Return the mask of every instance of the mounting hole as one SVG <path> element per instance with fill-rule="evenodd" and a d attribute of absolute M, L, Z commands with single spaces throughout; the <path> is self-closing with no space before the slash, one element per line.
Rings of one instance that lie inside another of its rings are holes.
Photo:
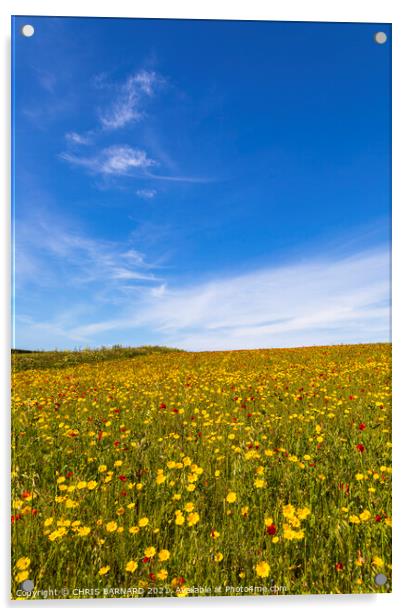
<path fill-rule="evenodd" d="M 383 573 L 379 573 L 375 576 L 374 580 L 376 585 L 380 586 L 384 585 L 387 581 L 387 577 Z"/>
<path fill-rule="evenodd" d="M 376 43 L 381 44 L 382 44 L 386 43 L 387 39 L 387 36 L 385 32 L 381 31 L 380 31 L 376 33 L 374 37 Z"/>
<path fill-rule="evenodd" d="M 28 38 L 33 36 L 35 31 L 34 27 L 30 24 L 26 24 L 21 28 L 21 32 L 24 37 L 28 37 Z"/>

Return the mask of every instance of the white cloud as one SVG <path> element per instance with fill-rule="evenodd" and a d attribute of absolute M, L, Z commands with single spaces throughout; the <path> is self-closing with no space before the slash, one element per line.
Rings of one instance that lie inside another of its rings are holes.
<path fill-rule="evenodd" d="M 65 137 L 68 143 L 71 143 L 77 145 L 88 145 L 91 143 L 91 139 L 89 135 L 83 134 L 78 133 L 78 132 L 73 131 L 71 132 L 66 133 Z"/>
<path fill-rule="evenodd" d="M 137 196 L 144 199 L 151 199 L 155 197 L 157 193 L 157 191 L 153 189 L 140 189 L 136 191 Z"/>
<path fill-rule="evenodd" d="M 118 95 L 111 105 L 105 111 L 100 114 L 100 121 L 103 128 L 107 130 L 113 130 L 125 127 L 127 125 L 142 118 L 144 114 L 142 107 L 142 102 L 144 97 L 149 97 L 153 95 L 155 86 L 163 80 L 154 73 L 142 70 L 132 75 L 120 86 Z"/>
<path fill-rule="evenodd" d="M 333 260 L 319 260 L 263 269 L 237 276 L 225 277 L 183 288 L 173 288 L 163 285 L 146 290 L 135 305 L 131 302 L 123 306 L 122 314 L 118 318 L 78 326 L 70 334 L 87 337 L 113 330 L 130 331 L 142 327 L 161 336 L 161 342 L 190 350 L 209 350 L 326 344 L 388 340 L 390 309 L 389 252 L 385 248 Z"/>
<path fill-rule="evenodd" d="M 71 164 L 83 167 L 93 173 L 108 176 L 124 176 L 129 175 L 136 170 L 140 172 L 156 165 L 156 161 L 150 159 L 144 150 L 132 148 L 128 145 L 114 145 L 103 149 L 98 155 L 87 157 L 82 157 L 66 152 L 62 153 L 60 157 Z"/>
<path fill-rule="evenodd" d="M 17 238 L 15 272 L 16 282 L 19 286 L 40 285 L 59 288 L 63 279 L 65 289 L 95 284 L 98 291 L 103 292 L 115 289 L 117 299 L 123 283 L 132 281 L 158 283 L 161 279 L 154 274 L 155 266 L 147 262 L 144 254 L 128 244 L 128 249 L 124 250 L 124 244 L 111 241 L 94 239 L 69 228 L 65 225 L 48 217 L 37 216 L 30 220 L 17 222 L 18 233 Z"/>

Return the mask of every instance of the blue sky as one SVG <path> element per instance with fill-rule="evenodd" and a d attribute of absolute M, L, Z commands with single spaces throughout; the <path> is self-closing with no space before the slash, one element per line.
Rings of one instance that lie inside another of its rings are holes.
<path fill-rule="evenodd" d="M 15 288 L 13 346 L 20 348 L 70 348 L 117 344 L 165 344 L 193 350 L 275 347 L 390 340 L 391 76 L 391 32 L 390 25 L 16 17 L 13 26 L 13 83 Z M 36 29 L 33 38 L 21 37 L 20 27 L 31 22 Z M 374 35 L 380 29 L 388 34 L 386 45 L 375 44 Z"/>

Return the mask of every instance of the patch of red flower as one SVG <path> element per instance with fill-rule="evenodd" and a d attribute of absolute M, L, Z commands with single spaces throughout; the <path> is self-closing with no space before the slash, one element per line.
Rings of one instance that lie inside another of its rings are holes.
<path fill-rule="evenodd" d="M 356 449 L 361 453 L 363 453 L 365 449 L 364 445 L 360 443 L 361 444 L 356 445 Z"/>
<path fill-rule="evenodd" d="M 343 563 L 339 562 L 337 562 L 335 566 L 336 570 L 338 571 L 342 571 L 344 567 Z"/>
<path fill-rule="evenodd" d="M 360 423 L 358 427 L 360 428 L 358 429 L 362 431 L 366 428 L 366 424 L 364 423 Z"/>
<path fill-rule="evenodd" d="M 269 524 L 271 525 L 267 526 L 266 531 L 268 534 L 269 535 L 275 535 L 277 531 L 277 529 L 275 525 L 273 524 Z"/>

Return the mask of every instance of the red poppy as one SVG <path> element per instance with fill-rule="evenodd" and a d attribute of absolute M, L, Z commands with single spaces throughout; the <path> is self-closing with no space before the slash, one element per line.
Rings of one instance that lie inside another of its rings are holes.
<path fill-rule="evenodd" d="M 377 522 L 381 522 L 382 520 L 382 516 L 378 514 L 375 517 L 375 521 Z"/>
<path fill-rule="evenodd" d="M 142 562 L 146 564 L 147 563 L 151 560 L 150 559 L 149 557 L 144 557 L 142 560 Z"/>
<path fill-rule="evenodd" d="M 125 482 L 127 479 L 127 477 L 123 475 L 119 475 L 119 480 L 123 482 Z"/>
<path fill-rule="evenodd" d="M 115 442 L 114 440 L 114 446 L 117 447 L 120 445 L 120 441 L 116 440 Z"/>
<path fill-rule="evenodd" d="M 344 567 L 343 563 L 339 562 L 337 562 L 335 566 L 336 570 L 338 571 L 342 571 Z"/>
<path fill-rule="evenodd" d="M 166 409 L 166 405 L 165 403 L 161 403 L 159 407 L 161 409 Z"/>
<path fill-rule="evenodd" d="M 66 478 L 68 478 L 72 477 L 74 473 L 71 471 L 70 471 L 66 474 Z"/>
<path fill-rule="evenodd" d="M 363 431 L 366 427 L 366 424 L 364 423 L 360 423 L 359 426 L 359 430 Z"/>
<path fill-rule="evenodd" d="M 364 445 L 360 443 L 361 444 L 356 445 L 356 449 L 361 453 L 363 453 L 365 449 Z"/>
<path fill-rule="evenodd" d="M 157 578 L 156 577 L 154 573 L 150 573 L 149 576 L 153 581 Z"/>
<path fill-rule="evenodd" d="M 275 535 L 277 531 L 277 529 L 275 525 L 273 524 L 269 524 L 271 525 L 267 526 L 266 530 L 269 535 Z"/>

